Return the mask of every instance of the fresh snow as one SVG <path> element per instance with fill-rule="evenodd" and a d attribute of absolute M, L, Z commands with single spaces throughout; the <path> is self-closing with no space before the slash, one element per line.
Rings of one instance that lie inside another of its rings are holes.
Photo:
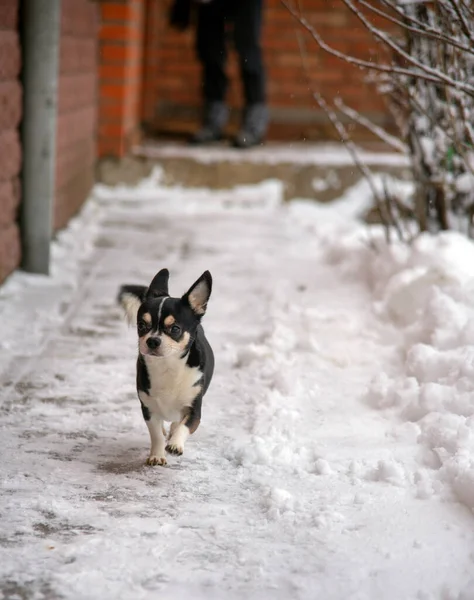
<path fill-rule="evenodd" d="M 0 291 L 1 462 L 0 598 L 8 599 L 178 599 L 473 600 L 474 592 L 474 245 L 457 233 L 418 237 L 411 247 L 385 244 L 380 228 L 363 226 L 355 217 L 366 201 L 351 190 L 330 207 L 303 201 L 282 204 L 282 186 L 277 180 L 221 192 L 162 187 L 158 171 L 136 187 L 97 188 L 82 213 L 55 243 L 51 278 L 15 274 Z M 114 300 L 119 284 L 148 282 L 160 267 L 171 270 L 171 292 L 178 295 L 207 268 L 214 275 L 214 289 L 204 323 L 216 355 L 216 376 L 205 399 L 201 428 L 188 441 L 183 457 L 170 457 L 168 468 L 144 466 L 149 441 L 134 388 L 135 333 L 126 324 Z"/>
<path fill-rule="evenodd" d="M 318 144 L 292 142 L 285 144 L 269 144 L 252 148 L 245 152 L 245 162 L 254 162 L 272 165 L 286 163 L 305 165 L 334 166 L 354 166 L 353 159 L 349 151 L 339 143 L 322 143 Z M 188 158 L 204 164 L 211 164 L 223 161 L 234 162 L 242 162 L 243 158 L 241 151 L 225 146 L 219 146 L 203 148 L 192 147 L 180 144 L 162 144 L 148 141 L 145 145 L 137 145 L 132 151 L 136 155 L 154 159 L 179 158 Z M 391 151 L 387 152 L 372 151 L 362 148 L 358 148 L 358 156 L 363 163 L 371 166 L 400 167 L 409 166 L 409 160 L 406 154 Z"/>

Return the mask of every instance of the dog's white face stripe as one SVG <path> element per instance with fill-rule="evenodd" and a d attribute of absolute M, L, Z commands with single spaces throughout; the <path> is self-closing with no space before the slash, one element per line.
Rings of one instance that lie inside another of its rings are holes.
<path fill-rule="evenodd" d="M 139 350 L 142 355 L 152 355 L 162 358 L 177 354 L 181 355 L 189 343 L 190 336 L 188 332 L 185 332 L 179 343 L 162 331 L 159 335 L 161 342 L 160 349 L 156 352 L 150 352 L 147 346 L 147 340 L 155 334 L 153 330 L 144 335 L 139 338 Z M 157 323 L 159 332 L 159 326 L 165 301 L 169 299 L 169 297 L 163 297 L 158 308 L 158 316 Z"/>
<path fill-rule="evenodd" d="M 160 304 L 158 312 L 158 327 L 161 319 L 162 310 L 164 305 L 165 300 L 166 302 L 167 297 L 164 297 Z"/>

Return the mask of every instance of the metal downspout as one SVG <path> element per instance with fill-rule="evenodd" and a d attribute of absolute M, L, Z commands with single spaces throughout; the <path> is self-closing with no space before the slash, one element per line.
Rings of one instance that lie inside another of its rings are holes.
<path fill-rule="evenodd" d="M 60 27 L 61 0 L 22 0 L 23 86 L 24 92 L 22 134 L 23 156 L 21 226 L 23 250 L 22 268 L 32 273 L 49 274 L 50 260 L 50 246 L 53 228 L 53 208 L 55 189 L 56 132 L 59 62 Z"/>

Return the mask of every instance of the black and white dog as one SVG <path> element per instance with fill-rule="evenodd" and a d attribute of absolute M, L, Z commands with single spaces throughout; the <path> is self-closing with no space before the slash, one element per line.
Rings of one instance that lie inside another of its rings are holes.
<path fill-rule="evenodd" d="M 207 270 L 180 299 L 170 297 L 168 291 L 169 271 L 163 268 L 154 278 L 149 287 L 136 285 L 125 285 L 120 288 L 118 299 L 124 309 L 130 323 L 136 323 L 138 335 L 137 388 L 143 415 L 149 430 L 151 441 L 150 454 L 146 463 L 150 465 L 166 465 L 165 451 L 171 454 L 182 455 L 187 436 L 196 430 L 200 423 L 202 400 L 209 386 L 214 371 L 214 358 L 212 350 L 206 338 L 200 321 L 206 310 L 212 287 L 212 276 Z M 167 438 L 163 425 L 164 420 L 172 422 Z"/>

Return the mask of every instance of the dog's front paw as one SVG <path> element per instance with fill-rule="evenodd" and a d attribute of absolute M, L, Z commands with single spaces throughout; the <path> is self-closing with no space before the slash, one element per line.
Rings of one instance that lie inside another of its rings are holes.
<path fill-rule="evenodd" d="M 166 447 L 165 450 L 170 454 L 177 455 L 181 455 L 183 454 L 184 446 L 173 443 L 169 443 Z"/>
<path fill-rule="evenodd" d="M 146 461 L 146 464 L 150 466 L 155 466 L 157 465 L 164 466 L 167 464 L 167 460 L 164 456 L 162 457 L 154 455 L 150 455 Z"/>

